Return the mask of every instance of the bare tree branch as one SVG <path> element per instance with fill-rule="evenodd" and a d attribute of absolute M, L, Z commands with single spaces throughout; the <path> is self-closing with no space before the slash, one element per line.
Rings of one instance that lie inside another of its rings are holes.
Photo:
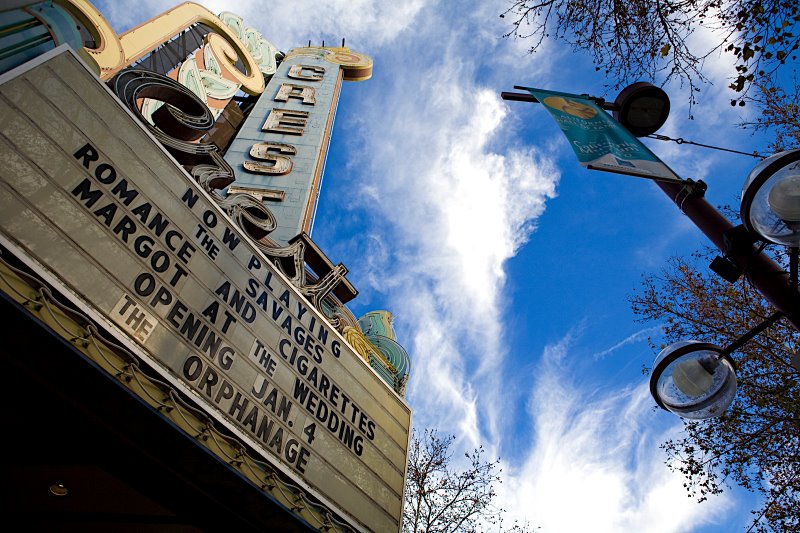
<path fill-rule="evenodd" d="M 695 94 L 707 80 L 703 72 L 705 61 L 724 53 L 732 55 L 735 63 L 730 78 L 734 104 L 744 105 L 745 97 L 753 86 L 773 85 L 779 70 L 789 61 L 794 61 L 800 42 L 800 7 L 796 1 L 772 0 L 557 0 L 545 1 L 511 0 L 508 8 L 499 16 L 510 19 L 510 29 L 503 37 L 531 40 L 530 52 L 534 53 L 541 48 L 547 37 L 561 40 L 576 50 L 590 53 L 596 68 L 616 80 L 614 88 L 641 78 L 666 82 L 674 78 L 688 85 L 691 104 L 695 102 Z M 713 31 L 717 42 L 709 43 L 708 39 L 693 39 L 694 34 L 700 27 Z"/>
<path fill-rule="evenodd" d="M 414 431 L 410 448 L 404 512 L 403 533 L 415 532 L 440 533 L 462 531 L 471 532 L 480 530 L 488 526 L 497 526 L 502 532 L 503 510 L 493 505 L 496 495 L 495 484 L 500 483 L 499 460 L 487 461 L 483 458 L 485 451 L 480 447 L 465 455 L 466 463 L 463 469 L 458 470 L 451 449 L 454 436 L 442 436 L 434 430 L 425 430 L 421 437 Z M 528 525 L 515 523 L 509 531 L 527 532 L 531 530 Z"/>

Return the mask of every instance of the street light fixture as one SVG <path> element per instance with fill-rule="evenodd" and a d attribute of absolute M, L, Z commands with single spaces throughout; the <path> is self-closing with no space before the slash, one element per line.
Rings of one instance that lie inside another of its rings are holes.
<path fill-rule="evenodd" d="M 670 111 L 670 103 L 667 93 L 660 88 L 647 82 L 637 82 L 626 87 L 620 92 L 611 108 L 613 117 L 636 137 L 644 137 L 654 133 L 663 126 L 667 119 Z"/>
<path fill-rule="evenodd" d="M 650 380 L 650 391 L 657 404 L 664 409 L 690 419 L 704 419 L 719 415 L 727 409 L 735 397 L 737 384 L 734 361 L 722 348 L 712 344 L 692 340 L 675 343 L 662 350 L 656 358 Z"/>
<path fill-rule="evenodd" d="M 800 247 L 800 148 L 775 154 L 764 160 L 750 172 L 743 186 L 740 216 L 745 227 L 752 233 L 767 241 L 791 247 Z"/>
<path fill-rule="evenodd" d="M 730 405 L 736 396 L 737 381 L 736 376 L 736 366 L 731 354 L 740 348 L 751 339 L 785 316 L 779 310 L 768 317 L 725 348 L 712 344 L 694 340 L 677 342 L 663 349 L 655 359 L 650 380 L 650 393 L 660 407 L 688 419 L 702 420 L 721 415 Z"/>
<path fill-rule="evenodd" d="M 788 286 L 784 285 L 785 301 L 797 308 L 798 296 L 798 248 L 800 244 L 800 149 L 778 153 L 763 160 L 750 172 L 743 187 L 740 216 L 743 225 L 722 231 L 722 238 L 727 258 L 716 258 L 710 267 L 732 283 L 743 273 L 755 268 L 756 260 L 766 261 L 752 245 L 755 241 L 761 240 L 789 247 L 789 260 L 790 268 Z M 700 420 L 719 416 L 729 407 L 736 395 L 736 368 L 731 354 L 757 335 L 786 315 L 778 310 L 724 348 L 712 344 L 695 341 L 683 341 L 668 346 L 656 358 L 650 380 L 651 395 L 659 406 L 684 418 Z M 721 264 L 729 264 L 738 274 L 727 276 L 720 270 Z M 763 287 L 774 292 L 777 288 L 775 282 L 761 282 Z"/>

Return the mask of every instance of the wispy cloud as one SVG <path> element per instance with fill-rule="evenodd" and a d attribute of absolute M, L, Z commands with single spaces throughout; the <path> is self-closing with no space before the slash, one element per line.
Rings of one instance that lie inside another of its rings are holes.
<path fill-rule="evenodd" d="M 570 348 L 579 332 L 572 330 L 556 343 L 546 347 L 531 388 L 528 412 L 536 432 L 521 464 L 506 464 L 501 496 L 511 519 L 527 520 L 543 530 L 564 533 L 642 531 L 657 533 L 688 531 L 719 520 L 732 503 L 727 496 L 712 498 L 701 506 L 686 496 L 682 477 L 665 469 L 663 453 L 658 444 L 679 430 L 679 426 L 662 427 L 658 422 L 645 384 L 599 395 L 575 383 Z"/>
<path fill-rule="evenodd" d="M 503 340 L 505 263 L 530 236 L 548 198 L 553 198 L 559 174 L 550 161 L 534 149 L 520 149 L 505 141 L 509 111 L 496 90 L 479 82 L 483 57 L 472 50 L 486 52 L 505 43 L 494 38 L 475 43 L 478 19 L 457 27 L 444 21 L 446 7 L 426 6 L 417 19 L 380 57 L 392 70 L 391 76 L 376 76 L 371 82 L 382 97 L 370 99 L 357 121 L 359 153 L 366 154 L 353 166 L 368 170 L 358 177 L 360 195 L 355 198 L 366 209 L 380 207 L 366 234 L 356 238 L 391 242 L 389 253 L 382 256 L 382 276 L 371 289 L 383 292 L 391 303 L 399 333 L 414 359 L 409 395 L 418 425 L 454 432 L 471 446 L 497 439 L 499 408 L 511 400 L 503 392 L 499 382 L 507 349 Z"/>
<path fill-rule="evenodd" d="M 758 110 L 753 105 L 742 107 L 730 105 L 732 99 L 740 95 L 728 87 L 736 73 L 734 55 L 718 48 L 701 64 L 706 83 L 697 83 L 699 92 L 695 93 L 698 103 L 690 108 L 688 96 L 688 86 L 676 80 L 664 87 L 669 95 L 682 95 L 671 99 L 670 119 L 658 133 L 699 143 L 750 152 L 757 149 L 764 150 L 766 146 L 753 145 L 753 136 L 735 125 L 752 119 Z M 656 152 L 683 177 L 705 180 L 712 188 L 716 186 L 732 191 L 728 200 L 732 200 L 742 182 L 749 167 L 755 166 L 757 161 L 747 157 L 687 144 L 679 144 L 671 142 L 650 142 Z M 712 29 L 717 25 L 717 21 L 710 19 L 695 29 L 689 39 L 690 46 L 698 53 L 712 50 L 719 45 L 724 32 Z M 718 171 L 723 162 L 732 160 L 744 166 L 741 174 Z"/>
<path fill-rule="evenodd" d="M 370 81 L 380 96 L 361 103 L 361 115 L 347 122 L 358 150 L 352 162 L 355 202 L 374 214 L 364 234 L 352 238 L 361 243 L 385 243 L 363 254 L 381 276 L 368 276 L 369 290 L 382 293 L 396 317 L 397 334 L 412 355 L 412 378 L 407 395 L 417 427 L 432 427 L 456 435 L 464 449 L 482 444 L 495 456 L 508 444 L 508 432 L 526 433 L 531 446 L 516 453 L 514 463 L 505 463 L 499 505 L 509 510 L 509 516 L 557 532 L 612 531 L 684 532 L 718 518 L 729 501 L 721 497 L 701 507 L 686 496 L 680 477 L 666 470 L 658 444 L 678 429 L 657 423 L 645 385 L 600 394 L 572 382 L 570 344 L 583 333 L 581 324 L 541 354 L 531 354 L 533 381 L 526 390 L 510 391 L 507 380 L 523 355 L 507 352 L 507 284 L 506 263 L 532 237 L 549 200 L 555 196 L 560 173 L 544 153 L 509 142 L 512 119 L 496 88 L 486 86 L 481 75 L 488 58 L 517 45 L 487 39 L 476 44 L 478 21 L 466 17 L 458 27 L 447 21 L 448 10 L 429 5 L 378 55 L 393 72 Z M 642 331 L 601 352 L 599 359 L 648 334 Z M 527 418 L 514 427 L 508 414 L 521 411 L 527 397 Z"/>
<path fill-rule="evenodd" d="M 610 347 L 592 354 L 592 358 L 596 361 L 600 360 L 620 349 L 625 346 L 645 340 L 651 336 L 663 332 L 663 326 L 659 324 L 655 326 L 642 329 L 630 335 L 624 339 Z"/>
<path fill-rule="evenodd" d="M 199 3 L 216 15 L 226 10 L 243 17 L 245 24 L 261 32 L 263 36 L 279 49 L 285 51 L 291 48 L 305 45 L 310 40 L 314 46 L 320 46 L 325 39 L 327 46 L 339 46 L 342 39 L 365 52 L 383 45 L 394 39 L 412 23 L 425 2 L 421 0 L 398 2 L 381 2 L 370 0 L 332 0 L 324 2 L 317 2 L 310 0 L 298 0 L 290 2 L 264 2 L 260 0 L 204 0 Z M 123 32 L 153 16 L 173 7 L 179 3 L 160 0 L 142 0 L 134 10 L 128 2 L 96 1 L 102 12 L 118 32 Z"/>

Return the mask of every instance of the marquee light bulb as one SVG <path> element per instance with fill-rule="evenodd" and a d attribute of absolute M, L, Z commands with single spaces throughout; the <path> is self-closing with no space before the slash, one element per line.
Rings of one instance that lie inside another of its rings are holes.
<path fill-rule="evenodd" d="M 688 359 L 677 364 L 672 374 L 673 381 L 679 390 L 691 398 L 697 398 L 703 396 L 712 388 L 713 380 L 712 371 L 709 371 L 707 362 L 694 359 Z"/>
<path fill-rule="evenodd" d="M 795 174 L 786 177 L 777 182 L 769 191 L 767 200 L 770 207 L 781 220 L 788 222 L 800 222 L 800 175 Z"/>

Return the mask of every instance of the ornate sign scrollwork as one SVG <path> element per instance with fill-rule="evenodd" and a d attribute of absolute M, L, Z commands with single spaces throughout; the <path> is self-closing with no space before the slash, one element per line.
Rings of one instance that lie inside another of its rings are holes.
<path fill-rule="evenodd" d="M 222 209 L 252 238 L 257 241 L 272 232 L 277 224 L 272 212 L 252 196 L 242 193 L 223 196 L 218 192 L 234 182 L 234 172 L 221 155 L 217 146 L 211 143 L 202 142 L 201 137 L 214 125 L 214 117 L 204 102 L 188 88 L 169 77 L 145 70 L 131 69 L 122 72 L 113 78 L 110 83 L 115 93 L 138 119 L 215 200 Z M 164 102 L 152 115 L 153 124 L 146 120 L 139 105 L 145 98 Z"/>
<path fill-rule="evenodd" d="M 292 239 L 288 245 L 279 247 L 265 245 L 262 241 L 256 243 L 260 250 L 267 256 L 301 293 L 309 299 L 315 307 L 324 313 L 336 330 L 342 332 L 348 324 L 344 317 L 349 313 L 339 300 L 333 297 L 336 290 L 341 286 L 348 286 L 353 294 L 347 297 L 354 297 L 356 292 L 349 284 L 346 279 L 348 269 L 342 264 L 333 265 L 324 254 L 317 247 L 308 235 L 301 233 Z M 309 280 L 309 275 L 306 269 L 306 263 L 318 264 L 318 279 Z"/>
<path fill-rule="evenodd" d="M 115 93 L 142 124 L 146 125 L 161 143 L 177 156 L 183 153 L 204 156 L 203 149 L 208 150 L 206 146 L 189 147 L 185 141 L 198 140 L 214 123 L 214 118 L 205 104 L 185 86 L 168 77 L 145 70 L 132 69 L 121 72 L 110 81 Z M 168 104 L 161 107 L 153 115 L 155 127 L 151 126 L 142 113 L 138 103 L 147 97 Z"/>
<path fill-rule="evenodd" d="M 139 120 L 212 197 L 217 203 L 277 266 L 316 308 L 325 311 L 324 300 L 334 311 L 325 315 L 338 325 L 337 312 L 342 303 L 330 297 L 340 286 L 348 287 L 347 297 L 355 297 L 356 291 L 345 279 L 348 269 L 342 264 L 333 265 L 306 234 L 300 234 L 283 247 L 270 246 L 261 240 L 276 228 L 277 222 L 272 212 L 255 197 L 246 193 L 237 193 L 224 196 L 219 192 L 234 181 L 234 171 L 223 158 L 216 145 L 203 141 L 203 136 L 214 124 L 214 116 L 202 100 L 190 89 L 169 77 L 146 70 L 130 69 L 120 73 L 111 80 L 110 84 L 117 95 L 127 107 Z M 147 99 L 161 103 L 151 116 L 152 122 L 146 119 L 140 103 Z M 318 279 L 309 281 L 306 266 L 307 261 L 318 265 Z"/>
<path fill-rule="evenodd" d="M 278 226 L 273 213 L 254 197 L 246 193 L 240 193 L 230 194 L 224 198 L 215 193 L 213 194 L 219 206 L 256 242 L 269 234 Z"/>

